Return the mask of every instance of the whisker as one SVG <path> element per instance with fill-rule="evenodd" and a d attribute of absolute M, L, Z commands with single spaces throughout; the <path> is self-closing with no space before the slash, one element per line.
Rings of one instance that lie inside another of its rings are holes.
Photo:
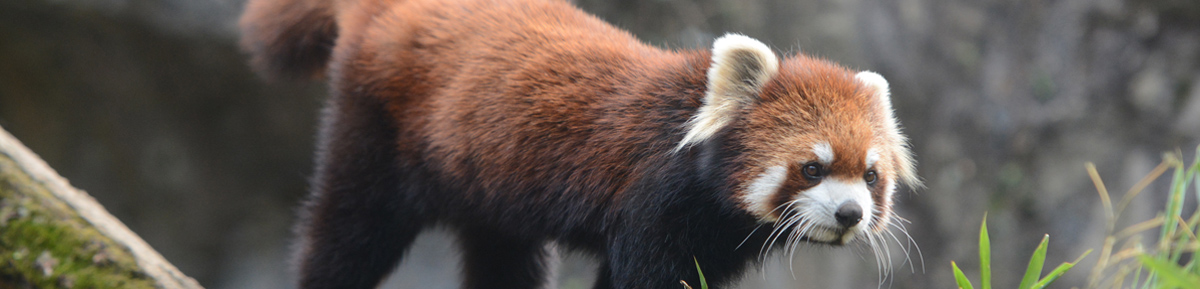
<path fill-rule="evenodd" d="M 800 240 L 814 225 L 812 221 L 812 212 L 806 212 L 800 215 L 799 214 L 801 225 L 801 230 L 794 230 L 789 236 L 787 242 L 787 246 L 785 250 L 789 251 L 789 260 L 794 259 L 794 254 L 796 247 L 800 241 Z"/>
<path fill-rule="evenodd" d="M 764 225 L 764 223 L 760 223 L 738 244 L 735 248 L 735 250 L 739 249 L 742 245 L 746 243 L 754 234 L 756 231 Z"/>
<path fill-rule="evenodd" d="M 792 276 L 794 281 L 796 278 L 794 267 L 794 254 L 799 243 L 800 239 L 806 232 L 814 227 L 814 223 L 808 220 L 811 218 L 806 218 L 808 214 L 803 214 L 801 219 L 806 220 L 800 224 L 800 230 L 793 230 L 789 237 L 789 242 L 785 248 L 788 253 L 789 270 Z"/>
<path fill-rule="evenodd" d="M 759 258 L 762 263 L 765 263 L 767 250 L 774 245 L 775 242 L 778 238 L 794 221 L 790 221 L 798 213 L 790 208 L 794 205 L 802 201 L 800 200 L 795 200 L 778 206 L 786 209 L 782 215 L 781 214 L 780 220 L 775 223 L 771 233 L 769 234 L 762 247 L 760 247 Z"/>
<path fill-rule="evenodd" d="M 779 231 L 781 227 L 780 223 L 784 221 L 788 214 L 786 210 L 783 215 L 781 215 L 779 220 L 772 224 L 772 231 L 768 235 L 762 246 L 760 246 L 760 250 L 758 255 L 761 262 L 765 262 L 765 252 L 771 242 L 772 236 L 776 235 Z M 777 206 L 775 210 L 774 208 L 771 212 L 773 212 L 781 208 L 790 207 L 791 202 Z"/>
<path fill-rule="evenodd" d="M 895 275 L 893 270 L 891 267 L 892 262 L 890 253 L 888 253 L 888 259 L 887 264 L 888 268 L 886 273 L 880 278 L 877 288 L 883 288 L 886 282 L 890 288 L 895 279 Z M 887 240 L 881 232 L 873 232 L 879 239 L 880 243 L 884 246 L 889 246 L 887 244 Z M 895 239 L 894 234 L 887 230 L 883 230 L 882 232 L 887 232 L 888 234 L 892 234 L 894 240 Z"/>
<path fill-rule="evenodd" d="M 791 226 L 793 229 L 789 234 L 785 242 L 784 250 L 791 252 L 793 251 L 798 237 L 803 236 L 805 231 L 811 226 L 810 218 L 808 213 L 800 213 L 795 216 Z M 791 255 L 790 254 L 788 260 L 792 260 Z"/>
<path fill-rule="evenodd" d="M 885 237 L 881 233 L 877 232 L 872 232 L 875 236 L 878 241 L 878 244 L 883 247 L 886 255 L 886 260 L 887 260 L 884 264 L 884 272 L 882 272 L 882 275 L 878 281 L 877 288 L 882 288 L 884 283 L 888 282 L 888 280 L 894 279 L 894 273 L 893 268 L 891 265 L 893 261 L 891 257 L 890 248 Z"/>
<path fill-rule="evenodd" d="M 882 277 L 879 281 L 879 287 L 882 287 L 883 283 L 888 279 L 894 276 L 894 270 L 892 266 L 893 261 L 892 258 L 892 254 L 890 250 L 890 247 L 882 234 L 876 234 L 879 246 L 881 246 L 885 255 L 885 260 L 882 265 L 884 269 L 882 273 Z"/>
<path fill-rule="evenodd" d="M 881 246 L 886 257 L 885 270 L 885 274 L 891 275 L 894 271 L 892 266 L 893 262 L 892 258 L 892 254 L 890 250 L 890 246 L 887 243 L 887 241 L 881 233 L 877 232 L 873 232 L 872 234 L 876 234 L 880 246 Z"/>
<path fill-rule="evenodd" d="M 905 257 L 905 258 L 901 265 L 902 266 L 905 264 L 909 264 L 912 269 L 913 273 L 915 273 L 915 267 L 910 265 L 912 265 L 912 261 L 910 255 L 910 247 L 909 247 L 902 243 L 899 239 L 890 229 L 887 229 L 882 232 L 886 232 L 890 236 L 893 241 L 895 241 L 902 251 Z"/>
<path fill-rule="evenodd" d="M 767 258 L 768 257 L 767 250 L 772 247 L 786 228 L 788 228 L 795 218 L 796 212 L 790 209 L 791 207 L 800 202 L 798 200 L 779 205 L 779 208 L 785 208 L 785 212 L 780 216 L 780 220 L 773 224 L 773 228 L 760 248 L 758 259 L 760 264 L 760 272 L 763 272 L 763 277 L 765 278 Z"/>
<path fill-rule="evenodd" d="M 874 256 L 877 274 L 877 280 L 881 280 L 885 270 L 880 255 L 881 253 L 876 240 L 874 236 L 869 234 L 865 237 L 867 237 L 868 244 Z"/>
<path fill-rule="evenodd" d="M 923 254 L 920 249 L 919 245 L 916 242 L 908 232 L 907 228 L 901 223 L 897 222 L 892 222 L 891 224 L 897 227 L 906 237 L 908 241 L 908 244 L 915 248 L 918 255 L 918 259 L 921 264 L 923 274 L 926 272 L 924 259 L 923 258 Z M 898 217 L 894 217 L 894 218 L 906 223 L 911 223 L 911 222 L 903 218 Z"/>

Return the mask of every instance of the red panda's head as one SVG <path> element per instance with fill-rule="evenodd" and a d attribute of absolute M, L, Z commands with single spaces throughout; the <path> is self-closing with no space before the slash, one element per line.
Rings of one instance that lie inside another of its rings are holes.
<path fill-rule="evenodd" d="M 897 220 L 892 211 L 892 197 L 899 183 L 919 187 L 911 154 L 892 112 L 888 84 L 882 76 L 870 71 L 855 72 L 828 62 L 799 55 L 779 61 L 771 50 L 759 41 L 731 33 L 715 41 L 704 104 L 688 123 L 688 132 L 676 150 L 707 141 L 723 129 L 730 128 L 737 132 L 730 136 L 744 149 L 738 157 L 743 166 L 733 173 L 737 189 L 731 199 L 763 223 L 773 224 L 777 232 L 790 232 L 787 240 L 837 244 L 845 244 L 859 237 L 866 239 L 878 236 Z"/>

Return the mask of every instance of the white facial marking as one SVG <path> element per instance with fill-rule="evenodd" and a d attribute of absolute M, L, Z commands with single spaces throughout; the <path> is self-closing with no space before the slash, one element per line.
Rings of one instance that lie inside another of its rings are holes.
<path fill-rule="evenodd" d="M 806 232 L 808 238 L 813 241 L 843 243 L 853 240 L 857 234 L 866 234 L 871 226 L 872 218 L 876 213 L 871 194 L 865 182 L 861 181 L 844 182 L 837 180 L 827 179 L 796 197 L 800 205 L 795 209 L 805 212 L 812 212 L 810 222 L 814 225 Z M 836 219 L 835 214 L 840 206 L 848 202 L 854 202 L 862 208 L 863 218 L 859 223 L 852 227 L 848 228 L 844 234 L 838 235 L 836 229 L 840 226 Z"/>
<path fill-rule="evenodd" d="M 829 143 L 825 142 L 821 142 L 814 145 L 812 149 L 814 153 L 817 157 L 820 163 L 827 166 L 831 164 L 835 158 L 834 152 Z"/>
<path fill-rule="evenodd" d="M 787 175 L 787 168 L 784 166 L 774 166 L 768 168 L 753 181 L 749 184 L 743 197 L 744 204 L 763 221 L 768 222 L 774 222 L 777 218 L 770 212 L 775 209 L 771 207 L 770 201 L 777 192 L 779 188 L 786 179 Z"/>
<path fill-rule="evenodd" d="M 866 167 L 870 168 L 874 166 L 875 163 L 877 163 L 880 157 L 879 153 L 877 149 L 872 148 L 867 151 L 867 153 L 865 161 Z"/>

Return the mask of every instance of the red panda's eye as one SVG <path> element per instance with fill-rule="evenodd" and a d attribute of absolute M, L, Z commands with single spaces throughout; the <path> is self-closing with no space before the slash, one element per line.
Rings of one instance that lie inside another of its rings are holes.
<path fill-rule="evenodd" d="M 878 179 L 876 171 L 872 170 L 870 170 L 864 175 L 864 179 L 868 185 L 874 185 Z"/>
<path fill-rule="evenodd" d="M 822 177 L 822 169 L 820 165 L 815 163 L 810 163 L 805 165 L 802 170 L 806 178 L 814 179 Z"/>

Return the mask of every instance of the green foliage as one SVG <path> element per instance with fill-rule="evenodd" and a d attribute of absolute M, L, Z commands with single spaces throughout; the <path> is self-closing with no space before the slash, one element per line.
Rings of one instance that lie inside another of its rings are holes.
<path fill-rule="evenodd" d="M 698 262 L 699 261 L 694 258 L 694 260 L 699 277 L 700 285 L 701 289 L 708 289 L 708 286 L 706 280 Z M 693 289 L 688 283 L 682 280 L 679 282 L 687 289 Z"/>
<path fill-rule="evenodd" d="M 1200 275 L 1195 274 L 1195 272 L 1189 272 L 1184 266 L 1180 266 L 1176 263 L 1168 263 L 1154 258 L 1148 255 L 1144 254 L 1138 256 L 1139 261 L 1147 267 L 1159 277 L 1158 281 L 1161 282 L 1158 288 L 1191 288 L 1200 285 Z"/>
<path fill-rule="evenodd" d="M 974 288 L 963 272 L 959 268 L 954 261 L 951 261 L 952 266 L 954 274 L 958 288 L 963 289 L 974 289 Z"/>
<path fill-rule="evenodd" d="M 1047 233 L 1043 238 L 1039 245 L 1035 250 L 1030 260 L 1025 273 L 1020 284 L 1019 284 L 1018 288 L 1029 288 L 1037 282 L 1038 282 L 1038 275 L 1041 273 L 1045 258 L 1046 251 L 1048 246 L 1048 240 L 1049 236 Z"/>
<path fill-rule="evenodd" d="M 979 247 L 981 279 L 981 289 L 990 289 L 991 277 L 991 261 L 990 240 L 986 226 L 986 213 L 985 214 L 981 226 L 979 237 Z"/>
<path fill-rule="evenodd" d="M 1089 279 L 1089 288 L 1134 288 L 1149 289 L 1200 288 L 1200 270 L 1195 257 L 1183 258 L 1189 254 L 1194 254 L 1200 246 L 1200 241 L 1195 233 L 1200 227 L 1200 210 L 1192 209 L 1196 212 L 1185 219 L 1182 213 L 1188 187 L 1200 177 L 1200 147 L 1191 166 L 1185 166 L 1178 152 L 1166 155 L 1162 163 L 1129 190 L 1115 207 L 1093 164 L 1088 164 L 1088 172 L 1096 186 L 1107 215 L 1108 232 L 1100 258 Z M 1152 182 L 1169 170 L 1173 169 L 1171 184 L 1168 193 L 1167 204 L 1156 218 L 1129 226 L 1119 231 L 1115 230 L 1115 224 L 1126 206 Z M 1157 243 L 1146 245 L 1142 240 L 1144 233 L 1158 227 Z M 1200 185 L 1196 185 L 1195 194 L 1200 199 Z"/>
<path fill-rule="evenodd" d="M 1074 261 L 1061 264 L 1044 277 L 1039 278 L 1043 267 L 1047 248 L 1049 235 L 1045 235 L 1031 257 L 1025 273 L 1018 289 L 1039 289 L 1044 288 L 1060 277 L 1091 252 L 1091 250 L 1086 251 Z M 991 256 L 990 239 L 987 231 L 986 214 L 981 225 L 979 241 L 981 284 L 981 288 L 991 289 L 991 269 L 990 264 Z M 955 262 L 951 261 L 956 283 L 959 289 L 974 289 L 970 281 L 960 269 Z"/>

